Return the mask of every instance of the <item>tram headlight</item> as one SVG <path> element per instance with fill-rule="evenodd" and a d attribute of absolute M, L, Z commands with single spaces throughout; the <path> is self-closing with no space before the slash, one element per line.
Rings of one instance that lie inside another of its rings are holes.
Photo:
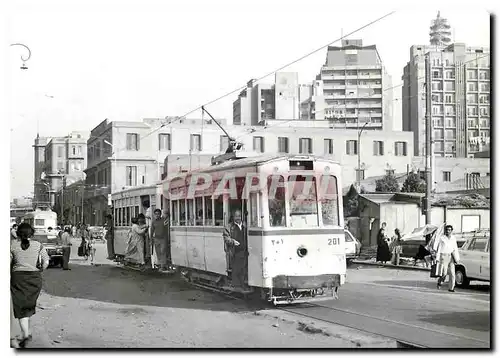
<path fill-rule="evenodd" d="M 297 249 L 297 253 L 299 257 L 303 257 L 307 255 L 308 251 L 305 247 L 300 247 Z"/>

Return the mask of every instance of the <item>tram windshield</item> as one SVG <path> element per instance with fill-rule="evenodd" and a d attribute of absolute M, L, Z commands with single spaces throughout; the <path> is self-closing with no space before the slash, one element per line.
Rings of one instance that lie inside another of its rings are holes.
<path fill-rule="evenodd" d="M 291 175 L 288 179 L 289 204 L 290 210 L 290 227 L 316 227 L 319 225 L 318 220 L 318 208 L 317 195 L 316 180 L 314 176 Z"/>

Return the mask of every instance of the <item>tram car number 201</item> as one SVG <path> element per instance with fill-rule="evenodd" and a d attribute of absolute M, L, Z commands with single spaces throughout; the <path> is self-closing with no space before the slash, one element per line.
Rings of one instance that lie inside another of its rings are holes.
<path fill-rule="evenodd" d="M 339 245 L 340 243 L 340 239 L 338 238 L 331 238 L 329 239 L 328 240 L 328 245 Z"/>

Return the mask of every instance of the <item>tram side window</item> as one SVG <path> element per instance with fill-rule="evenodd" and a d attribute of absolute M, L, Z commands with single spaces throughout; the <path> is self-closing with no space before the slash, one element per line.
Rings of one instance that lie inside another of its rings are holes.
<path fill-rule="evenodd" d="M 224 224 L 223 205 L 223 197 L 221 194 L 219 197 L 214 199 L 215 220 L 215 226 L 223 226 Z"/>
<path fill-rule="evenodd" d="M 172 202 L 171 222 L 171 225 L 176 226 L 179 224 L 178 221 L 178 205 L 179 201 L 175 200 L 173 201 Z"/>
<path fill-rule="evenodd" d="M 201 197 L 197 197 L 196 199 L 195 197 L 195 202 L 196 222 L 196 226 L 203 226 L 203 204 L 202 199 Z"/>
<path fill-rule="evenodd" d="M 43 219 L 35 219 L 35 226 L 44 226 L 44 224 L 45 220 Z"/>
<path fill-rule="evenodd" d="M 318 211 L 317 196 L 316 181 L 315 177 L 311 176 L 291 175 L 288 180 L 288 185 L 290 198 L 289 198 L 291 226 L 294 227 L 316 227 L 319 225 L 318 218 L 319 220 Z"/>
<path fill-rule="evenodd" d="M 182 226 L 186 226 L 186 207 L 185 202 L 184 200 L 180 200 L 179 203 L 179 225 Z"/>
<path fill-rule="evenodd" d="M 251 193 L 249 197 L 249 206 L 250 226 L 255 227 L 259 227 L 258 216 L 259 218 L 258 211 L 258 194 L 256 193 Z"/>
<path fill-rule="evenodd" d="M 329 175 L 322 175 L 321 180 L 319 198 L 321 203 L 322 211 L 322 218 L 324 226 L 339 226 L 339 207 L 337 177 Z"/>
<path fill-rule="evenodd" d="M 285 216 L 285 198 L 284 177 L 280 175 L 269 175 L 268 178 L 268 194 L 269 216 L 269 220 L 270 226 L 275 227 L 282 227 L 286 225 Z"/>
<path fill-rule="evenodd" d="M 214 226 L 212 208 L 212 200 L 211 196 L 205 196 L 204 201 L 205 224 L 205 226 Z"/>
<path fill-rule="evenodd" d="M 186 225 L 189 226 L 193 226 L 194 224 L 194 200 L 192 199 L 187 199 L 187 220 Z"/>
<path fill-rule="evenodd" d="M 129 226 L 131 225 L 131 212 L 132 208 L 131 207 L 127 207 L 126 210 L 126 225 Z"/>
<path fill-rule="evenodd" d="M 134 213 L 133 217 L 136 218 L 138 217 L 139 213 L 139 206 L 135 206 L 134 209 Z"/>

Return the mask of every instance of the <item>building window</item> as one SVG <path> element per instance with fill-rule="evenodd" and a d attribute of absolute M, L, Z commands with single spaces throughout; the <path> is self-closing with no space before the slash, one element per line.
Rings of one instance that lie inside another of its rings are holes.
<path fill-rule="evenodd" d="M 357 140 L 347 140 L 346 143 L 346 154 L 349 155 L 357 155 L 358 151 L 358 145 Z"/>
<path fill-rule="evenodd" d="M 72 154 L 75 155 L 76 155 L 76 147 L 74 146 L 72 146 Z"/>
<path fill-rule="evenodd" d="M 139 138 L 138 134 L 134 133 L 127 133 L 126 136 L 126 146 L 127 150 L 138 151 L 139 149 Z"/>
<path fill-rule="evenodd" d="M 229 140 L 227 136 L 223 135 L 221 135 L 220 138 L 220 151 L 224 152 L 228 149 L 229 145 Z"/>
<path fill-rule="evenodd" d="M 62 161 L 58 161 L 57 164 L 57 171 L 64 171 L 65 167 L 65 163 Z"/>
<path fill-rule="evenodd" d="M 169 133 L 160 133 L 158 139 L 159 137 L 159 150 L 162 151 L 166 151 L 171 150 L 171 137 Z"/>
<path fill-rule="evenodd" d="M 285 137 L 278 137 L 278 152 L 281 153 L 289 153 L 289 138 Z"/>
<path fill-rule="evenodd" d="M 264 138 L 262 137 L 253 137 L 253 150 L 257 152 L 263 153 L 264 151 Z"/>
<path fill-rule="evenodd" d="M 135 166 L 127 166 L 126 169 L 126 186 L 136 186 L 137 184 L 137 167 Z"/>
<path fill-rule="evenodd" d="M 159 180 L 162 180 L 162 176 L 164 173 L 165 168 L 164 165 L 160 165 L 159 170 L 160 171 L 159 174 Z"/>
<path fill-rule="evenodd" d="M 375 141 L 373 142 L 374 148 L 374 152 L 372 153 L 376 156 L 383 156 L 384 154 L 384 145 L 383 141 Z"/>
<path fill-rule="evenodd" d="M 299 138 L 299 153 L 302 154 L 312 154 L 312 139 L 310 138 Z"/>
<path fill-rule="evenodd" d="M 361 169 L 356 169 L 356 181 L 360 181 L 365 179 L 365 170 L 363 169 L 359 170 Z"/>
<path fill-rule="evenodd" d="M 77 149 L 77 155 L 81 156 L 82 154 L 82 146 L 78 146 Z"/>
<path fill-rule="evenodd" d="M 101 155 L 100 146 L 100 142 L 97 142 L 95 146 L 95 158 L 99 159 Z"/>
<path fill-rule="evenodd" d="M 57 156 L 60 158 L 64 157 L 63 156 L 63 148 L 64 150 L 63 146 L 58 146 L 57 149 L 57 154 L 58 152 Z"/>
<path fill-rule="evenodd" d="M 405 142 L 395 142 L 395 155 L 398 156 L 407 156 L 407 143 Z"/>
<path fill-rule="evenodd" d="M 333 139 L 324 139 L 324 154 L 333 154 Z"/>
<path fill-rule="evenodd" d="M 193 152 L 199 152 L 202 150 L 201 135 L 199 134 L 192 134 L 190 140 L 190 150 Z"/>
<path fill-rule="evenodd" d="M 451 172 L 447 171 L 443 171 L 443 182 L 451 182 Z"/>

